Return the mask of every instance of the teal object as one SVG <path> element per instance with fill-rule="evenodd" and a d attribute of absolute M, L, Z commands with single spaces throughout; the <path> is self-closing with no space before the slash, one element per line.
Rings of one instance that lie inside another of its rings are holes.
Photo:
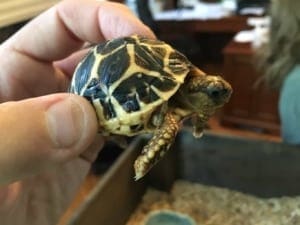
<path fill-rule="evenodd" d="M 196 225 L 195 221 L 190 217 L 187 215 L 175 212 L 169 211 L 159 211 L 151 214 L 148 218 L 148 219 L 144 225 Z"/>
<path fill-rule="evenodd" d="M 281 134 L 284 142 L 295 145 L 300 145 L 300 65 L 296 65 L 290 72 L 287 76 L 281 89 L 279 104 L 279 109 L 281 124 Z"/>

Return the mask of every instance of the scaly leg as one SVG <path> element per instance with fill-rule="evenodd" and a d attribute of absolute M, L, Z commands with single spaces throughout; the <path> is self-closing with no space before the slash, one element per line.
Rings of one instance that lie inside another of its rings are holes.
<path fill-rule="evenodd" d="M 134 164 L 135 174 L 135 180 L 137 180 L 144 176 L 163 156 L 170 147 L 174 141 L 179 129 L 179 125 L 177 120 L 175 118 L 171 113 L 167 113 L 165 117 L 164 121 L 161 127 L 157 129 L 153 136 L 146 146 L 143 149 L 141 153 L 136 160 Z"/>

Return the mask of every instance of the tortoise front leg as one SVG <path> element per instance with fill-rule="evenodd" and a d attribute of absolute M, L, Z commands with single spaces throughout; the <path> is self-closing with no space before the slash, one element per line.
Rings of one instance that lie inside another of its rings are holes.
<path fill-rule="evenodd" d="M 201 138 L 203 135 L 203 131 L 205 127 L 206 123 L 206 122 L 208 119 L 206 116 L 202 115 L 194 115 L 192 118 L 193 132 L 193 136 L 196 138 Z"/>
<path fill-rule="evenodd" d="M 171 113 L 167 113 L 163 123 L 159 129 L 157 129 L 153 136 L 148 143 L 143 149 L 141 153 L 136 160 L 134 164 L 135 174 L 135 180 L 137 180 L 144 176 L 148 172 L 164 155 L 170 147 L 174 141 L 179 129 L 179 125 L 177 120 L 175 118 Z"/>

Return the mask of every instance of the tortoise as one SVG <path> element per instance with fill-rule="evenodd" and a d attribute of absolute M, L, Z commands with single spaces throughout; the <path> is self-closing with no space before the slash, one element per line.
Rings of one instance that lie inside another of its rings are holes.
<path fill-rule="evenodd" d="M 193 126 L 195 137 L 200 137 L 207 121 L 216 109 L 224 105 L 229 99 L 232 92 L 231 85 L 220 76 L 208 75 L 195 66 L 181 53 L 165 42 L 136 35 L 126 37 L 116 38 L 99 44 L 92 48 L 75 69 L 70 88 L 70 92 L 84 97 L 91 102 L 97 114 L 100 132 L 105 136 L 113 136 L 117 140 L 125 136 L 132 136 L 144 133 L 152 133 L 153 135 L 134 163 L 135 175 L 136 180 L 142 177 L 162 158 L 173 142 L 184 120 L 189 118 Z"/>

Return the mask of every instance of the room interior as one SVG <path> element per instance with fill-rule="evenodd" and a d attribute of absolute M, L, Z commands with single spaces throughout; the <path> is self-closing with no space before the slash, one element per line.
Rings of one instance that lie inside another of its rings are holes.
<path fill-rule="evenodd" d="M 270 152 L 270 158 L 275 157 L 272 150 L 287 152 L 294 157 L 294 161 L 300 157 L 295 146 L 286 146 L 282 141 L 280 133 L 280 122 L 278 110 L 279 91 L 270 88 L 260 80 L 264 73 L 257 68 L 257 52 L 265 40 L 263 34 L 257 35 L 259 26 L 254 26 L 267 20 L 268 12 L 271 2 L 264 0 L 214 0 L 190 1 L 170 0 L 166 1 L 158 0 L 134 0 L 122 1 L 118 0 L 122 4 L 126 4 L 136 13 L 139 18 L 153 30 L 158 38 L 170 44 L 183 53 L 197 66 L 207 74 L 215 74 L 223 76 L 232 86 L 234 91 L 228 104 L 217 112 L 208 122 L 203 143 L 215 142 L 219 145 L 211 148 L 228 149 L 224 154 L 242 160 L 243 156 L 237 156 L 229 151 L 236 145 L 243 149 L 248 149 L 244 146 L 253 146 L 253 154 L 259 162 L 260 152 Z M 92 213 L 92 207 L 96 207 L 91 198 L 98 199 L 99 190 L 108 184 L 107 172 L 111 176 L 116 176 L 116 171 L 109 171 L 114 166 L 119 169 L 125 167 L 123 156 L 124 151 L 113 143 L 107 143 L 94 163 L 90 173 L 79 191 L 70 207 L 60 221 L 59 225 L 88 225 L 93 223 L 86 217 L 92 215 L 98 218 L 95 214 L 86 212 L 85 208 L 89 208 Z M 8 1 L 0 2 L 0 42 L 3 42 L 24 25 L 32 18 L 53 5 L 60 1 L 54 0 L 49 1 L 39 0 L 27 0 L 23 1 Z M 173 182 L 175 175 L 166 169 L 166 165 L 174 166 L 174 158 L 182 153 L 175 154 L 162 167 L 164 172 L 160 176 L 152 175 L 154 181 L 159 180 L 163 186 Z M 208 175 L 207 180 L 201 180 L 206 184 L 224 187 L 231 187 L 239 191 L 265 195 L 255 190 L 233 182 L 216 183 Z M 291 195 L 298 195 L 289 186 L 281 192 L 275 193 L 274 196 Z M 265 179 L 251 174 L 249 180 L 259 184 L 258 179 Z M 266 180 L 276 177 L 273 172 L 265 172 Z M 232 170 L 242 170 L 243 166 L 233 163 Z M 273 159 L 283 167 L 289 164 L 291 157 L 282 163 Z M 134 143 L 133 148 L 138 148 L 144 139 L 140 139 Z M 245 150 L 245 157 L 251 158 L 250 150 Z M 242 172 L 234 178 L 243 180 L 244 176 Z M 184 130 L 182 141 L 184 143 L 188 138 Z M 116 221 L 106 225 L 126 224 Z M 200 145 L 201 139 L 192 145 Z M 290 181 L 287 185 L 293 185 L 292 177 Z M 295 173 L 293 177 L 296 181 L 297 177 Z M 118 160 L 118 167 L 115 165 Z M 262 170 L 266 167 L 262 166 Z"/>

